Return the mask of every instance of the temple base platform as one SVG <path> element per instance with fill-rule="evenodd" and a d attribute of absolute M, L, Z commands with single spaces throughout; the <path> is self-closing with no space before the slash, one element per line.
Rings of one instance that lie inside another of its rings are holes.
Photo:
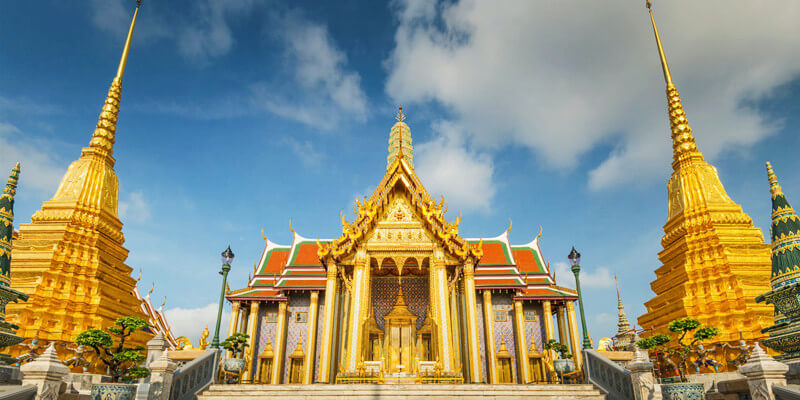
<path fill-rule="evenodd" d="M 238 385 L 213 385 L 199 396 L 197 400 L 212 400 L 231 399 L 240 400 L 273 399 L 321 400 L 346 398 L 356 400 L 372 400 L 376 399 L 397 400 L 428 399 L 480 399 L 515 400 L 524 398 L 542 400 L 599 400 L 607 398 L 598 389 L 591 385 L 581 384 L 574 385 L 536 384 L 527 385 L 513 384 L 500 384 L 496 385 L 482 384 L 394 384 L 388 385 L 366 384 L 327 384 L 293 385 L 236 384 Z"/>

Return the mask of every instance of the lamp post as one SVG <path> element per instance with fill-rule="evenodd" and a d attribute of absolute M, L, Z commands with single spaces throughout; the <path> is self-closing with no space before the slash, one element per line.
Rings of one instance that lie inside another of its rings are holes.
<path fill-rule="evenodd" d="M 234 254 L 228 245 L 226 250 L 221 253 L 222 263 L 222 269 L 219 273 L 223 276 L 222 287 L 219 302 L 218 314 L 214 336 L 211 345 L 211 347 L 215 349 L 219 349 L 219 334 L 226 286 L 227 275 L 231 268 L 231 264 L 234 258 Z"/>
<path fill-rule="evenodd" d="M 572 271 L 575 276 L 576 283 L 576 287 L 581 315 L 581 319 L 583 331 L 583 349 L 591 349 L 591 342 L 588 334 L 583 303 L 581 292 L 579 276 L 580 268 L 580 259 L 581 255 L 577 252 L 574 246 L 568 256 Z"/>

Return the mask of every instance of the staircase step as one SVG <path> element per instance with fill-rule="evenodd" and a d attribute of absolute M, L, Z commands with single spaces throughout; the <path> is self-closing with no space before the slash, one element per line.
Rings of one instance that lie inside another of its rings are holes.
<path fill-rule="evenodd" d="M 386 384 L 382 385 L 370 384 L 346 384 L 280 385 L 249 384 L 235 385 L 224 385 L 219 384 L 210 386 L 197 400 L 218 400 L 222 399 L 253 400 L 272 397 L 281 399 L 306 400 L 332 400 L 344 397 L 354 400 L 374 400 L 378 397 L 382 400 L 450 399 L 461 399 L 476 400 L 480 399 L 497 400 L 539 399 L 544 400 L 605 400 L 605 396 L 592 385 L 556 385 L 552 384 L 534 385 L 520 385 L 512 384 L 498 385 L 476 384 Z"/>

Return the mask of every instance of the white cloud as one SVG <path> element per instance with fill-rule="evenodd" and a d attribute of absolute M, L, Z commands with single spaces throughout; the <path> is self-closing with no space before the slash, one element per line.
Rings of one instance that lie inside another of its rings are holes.
<path fill-rule="evenodd" d="M 496 192 L 496 188 L 492 179 L 494 168 L 491 158 L 485 154 L 469 149 L 458 127 L 449 122 L 433 123 L 433 130 L 439 134 L 431 141 L 415 145 L 415 169 L 430 192 L 436 197 L 443 195 L 453 210 L 461 209 L 467 211 L 477 210 L 484 211 L 489 210 Z"/>
<path fill-rule="evenodd" d="M 135 222 L 139 223 L 146 222 L 151 218 L 151 212 L 149 204 L 145 199 L 143 192 L 139 191 L 131 192 L 126 199 L 119 202 L 119 215 L 123 223 L 128 222 Z"/>
<path fill-rule="evenodd" d="M 353 119 L 364 122 L 367 113 L 366 96 L 361 88 L 360 75 L 348 68 L 347 56 L 336 44 L 325 26 L 305 20 L 296 13 L 289 13 L 276 19 L 278 25 L 275 32 L 284 48 L 284 64 L 291 84 L 288 88 L 285 81 L 280 85 L 261 82 L 253 85 L 254 103 L 278 115 L 325 130 L 332 130 L 342 119 Z"/>
<path fill-rule="evenodd" d="M 582 288 L 610 288 L 614 287 L 615 283 L 614 279 L 608 268 L 602 267 L 594 269 L 590 269 L 582 266 L 579 275 Z M 554 265 L 556 273 L 557 284 L 570 288 L 575 288 L 575 279 L 570 266 L 565 262 L 556 262 Z"/>
<path fill-rule="evenodd" d="M 191 340 L 193 346 L 197 346 L 199 339 L 204 328 L 208 326 L 210 334 L 208 339 L 211 343 L 214 334 L 217 314 L 218 310 L 218 303 L 212 303 L 205 306 L 196 308 L 183 308 L 179 307 L 166 309 L 165 313 L 174 336 L 186 336 Z M 228 328 L 231 315 L 229 308 L 224 308 L 221 320 L 220 329 L 220 341 L 224 340 L 227 336 Z"/>
<path fill-rule="evenodd" d="M 6 176 L 16 162 L 21 162 L 20 188 L 28 187 L 39 191 L 43 193 L 52 194 L 55 190 L 64 172 L 63 167 L 58 166 L 52 156 L 52 147 L 49 142 L 31 137 L 12 124 L 0 121 L 0 161 L 2 161 L 0 176 Z"/>
<path fill-rule="evenodd" d="M 451 112 L 453 122 L 472 138 L 472 143 L 493 150 L 510 143 L 527 146 L 554 168 L 573 168 L 582 156 L 601 145 L 612 147 L 605 160 L 595 165 L 588 181 L 593 190 L 662 176 L 670 162 L 671 151 L 663 79 L 645 4 L 621 0 L 582 3 L 579 8 L 567 2 L 506 1 L 501 8 L 494 1 L 482 0 L 438 3 L 434 0 L 400 0 L 397 12 L 399 23 L 395 36 L 396 46 L 387 61 L 389 73 L 385 91 L 398 103 L 435 101 Z M 760 4 L 744 1 L 735 2 L 675 0 L 656 4 L 656 12 L 673 74 L 701 149 L 711 158 L 725 149 L 744 149 L 774 132 L 777 125 L 749 105 L 800 74 L 800 25 L 800 3 L 784 0 L 765 8 Z"/>
<path fill-rule="evenodd" d="M 283 141 L 301 162 L 308 168 L 316 168 L 321 167 L 324 154 L 316 148 L 313 142 L 309 140 L 303 140 L 303 141 L 290 137 L 285 137 Z"/>
<path fill-rule="evenodd" d="M 202 0 L 194 2 L 192 6 L 193 14 L 191 22 L 182 27 L 178 34 L 178 47 L 180 52 L 188 58 L 198 62 L 206 62 L 212 59 L 226 54 L 232 49 L 234 42 L 230 20 L 235 17 L 248 14 L 254 6 L 254 0 L 228 0 L 224 1 Z"/>

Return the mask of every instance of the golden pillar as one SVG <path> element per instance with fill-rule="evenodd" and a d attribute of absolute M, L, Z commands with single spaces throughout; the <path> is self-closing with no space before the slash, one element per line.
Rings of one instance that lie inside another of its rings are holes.
<path fill-rule="evenodd" d="M 232 310 L 229 325 L 228 336 L 232 335 L 236 332 L 237 326 L 237 322 L 240 306 L 240 301 L 232 301 Z M 226 351 L 226 357 L 232 357 L 232 351 Z"/>
<path fill-rule="evenodd" d="M 576 370 L 580 370 L 582 366 L 582 356 L 581 343 L 579 343 L 579 339 L 576 316 L 574 308 L 574 303 L 571 301 L 566 301 L 566 316 L 569 332 L 570 344 L 567 346 L 570 348 L 573 355 L 576 366 Z"/>
<path fill-rule="evenodd" d="M 463 268 L 465 300 L 466 304 L 467 332 L 471 382 L 476 383 L 481 382 L 481 373 L 476 313 L 477 305 L 475 296 L 476 292 L 474 278 L 474 267 L 472 259 L 467 259 Z"/>
<path fill-rule="evenodd" d="M 316 351 L 315 352 L 316 340 L 317 322 L 319 291 L 311 291 L 310 298 L 310 304 L 308 313 L 307 334 L 307 339 L 304 366 L 304 384 L 309 384 L 313 383 L 313 376 Z"/>
<path fill-rule="evenodd" d="M 560 306 L 556 306 L 557 319 L 558 323 L 559 341 L 561 343 L 570 346 L 567 342 L 568 339 L 566 333 L 566 329 L 567 327 L 565 323 L 564 308 L 561 304 Z"/>
<path fill-rule="evenodd" d="M 278 316 L 275 337 L 275 358 L 273 362 L 273 367 L 271 381 L 272 384 L 280 384 L 283 373 L 283 367 L 286 345 L 286 328 L 287 324 L 286 313 L 288 300 L 279 302 Z"/>
<path fill-rule="evenodd" d="M 437 325 L 439 357 L 438 358 L 444 371 L 453 371 L 453 352 L 452 348 L 453 342 L 453 337 L 451 327 L 447 277 L 447 271 L 441 251 L 437 249 L 435 253 L 431 272 L 434 276 L 436 289 L 435 294 L 431 299 L 435 299 L 434 304 L 436 309 L 435 314 L 438 318 Z"/>
<path fill-rule="evenodd" d="M 236 333 L 246 333 L 247 325 L 247 319 L 248 309 L 245 307 L 240 307 L 238 311 L 238 315 L 236 317 L 237 322 L 236 323 Z"/>
<path fill-rule="evenodd" d="M 369 259 L 363 254 L 357 254 L 353 275 L 352 284 L 354 293 L 351 297 L 351 304 L 347 342 L 348 342 L 346 359 L 344 364 L 347 371 L 352 371 L 356 370 L 361 357 L 363 322 L 368 314 L 368 300 L 367 296 L 369 283 Z"/>
<path fill-rule="evenodd" d="M 498 383 L 497 376 L 497 356 L 495 347 L 493 323 L 494 322 L 492 305 L 491 290 L 483 290 L 483 303 L 484 317 L 486 358 L 488 362 L 488 366 L 487 377 L 490 384 L 494 384 Z"/>
<path fill-rule="evenodd" d="M 333 330 L 337 288 L 337 267 L 334 261 L 330 260 L 327 266 L 327 279 L 325 293 L 325 316 L 321 346 L 319 381 L 325 383 L 330 382 L 330 373 L 332 349 L 332 344 L 334 340 L 334 334 Z"/>
<path fill-rule="evenodd" d="M 526 383 L 530 380 L 529 365 L 527 351 L 524 325 L 523 304 L 521 300 L 514 300 L 514 320 L 515 328 L 517 333 L 516 338 L 516 355 L 518 363 L 518 367 L 519 383 Z"/>
<path fill-rule="evenodd" d="M 551 304 L 549 300 L 542 301 L 543 315 L 543 319 L 545 330 L 545 334 L 544 343 L 546 344 L 548 340 L 554 339 L 553 322 Z M 550 350 L 551 359 L 555 360 L 556 356 L 554 352 Z"/>
<path fill-rule="evenodd" d="M 247 352 L 248 356 L 244 358 L 250 363 L 247 366 L 243 380 L 246 381 L 252 381 L 253 373 L 252 363 L 255 361 L 254 353 L 257 331 L 258 323 L 259 305 L 259 301 L 252 301 L 250 305 L 250 311 L 248 321 L 248 336 L 249 334 Z"/>

